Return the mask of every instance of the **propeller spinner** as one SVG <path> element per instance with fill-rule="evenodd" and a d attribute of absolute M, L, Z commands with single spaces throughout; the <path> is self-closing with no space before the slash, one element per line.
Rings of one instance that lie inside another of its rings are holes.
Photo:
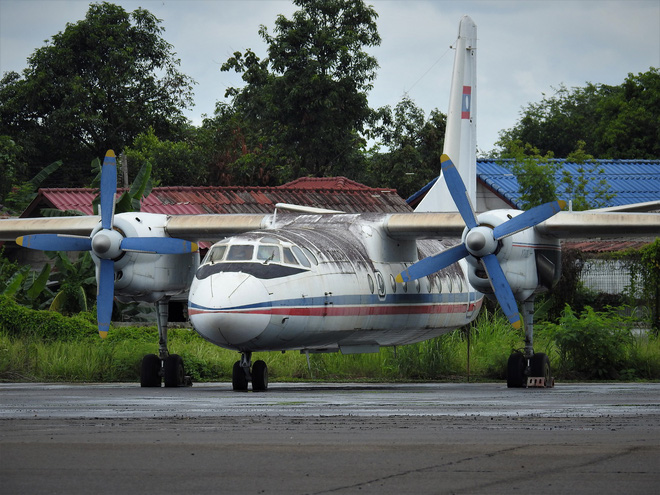
<path fill-rule="evenodd" d="M 112 149 L 106 153 L 101 173 L 100 199 L 101 219 L 101 228 L 89 237 L 55 234 L 39 234 L 17 237 L 16 243 L 26 248 L 51 251 L 91 251 L 99 260 L 97 275 L 97 317 L 100 337 L 105 338 L 108 332 L 112 313 L 115 277 L 114 262 L 126 251 L 160 254 L 186 254 L 197 251 L 198 247 L 196 243 L 180 239 L 164 237 L 126 237 L 119 231 L 114 229 L 115 200 L 117 185 L 116 157 Z"/>
<path fill-rule="evenodd" d="M 522 213 L 493 228 L 486 225 L 479 225 L 462 178 L 448 155 L 443 154 L 441 158 L 442 170 L 451 195 L 466 225 L 467 231 L 464 235 L 464 242 L 450 249 L 418 261 L 396 277 L 398 282 L 415 280 L 436 272 L 470 255 L 480 261 L 485 270 L 494 293 L 507 318 L 514 328 L 520 328 L 521 323 L 515 297 L 497 258 L 496 253 L 500 240 L 523 230 L 531 228 L 558 213 L 565 205 L 565 201 L 554 201 L 536 207 Z"/>

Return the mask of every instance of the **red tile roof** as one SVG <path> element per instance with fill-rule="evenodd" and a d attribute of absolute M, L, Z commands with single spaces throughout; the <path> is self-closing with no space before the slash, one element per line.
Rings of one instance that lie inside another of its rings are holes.
<path fill-rule="evenodd" d="M 612 240 L 568 241 L 564 241 L 562 244 L 563 249 L 574 249 L 586 253 L 612 253 L 631 249 L 638 250 L 653 241 L 649 240 L 634 241 L 618 239 L 610 239 Z"/>
<path fill-rule="evenodd" d="M 408 212 L 413 211 L 394 189 L 371 188 L 343 177 L 333 178 L 302 178 L 278 187 L 155 187 L 150 195 L 142 200 L 141 211 L 174 215 L 179 214 L 224 213 L 272 213 L 276 203 L 286 203 L 344 211 L 348 213 L 371 212 Z M 26 210 L 22 217 L 39 216 L 38 209 L 51 207 L 61 210 L 77 210 L 89 215 L 92 211 L 91 203 L 98 191 L 92 189 L 55 188 L 51 189 L 40 189 L 38 196 Z"/>

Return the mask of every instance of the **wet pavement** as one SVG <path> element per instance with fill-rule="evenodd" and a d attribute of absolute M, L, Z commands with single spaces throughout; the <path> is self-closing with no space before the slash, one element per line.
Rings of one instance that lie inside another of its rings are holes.
<path fill-rule="evenodd" d="M 0 493 L 343 493 L 509 493 L 522 490 L 538 493 L 653 493 L 660 483 L 660 384 L 559 384 L 553 389 L 508 389 L 502 384 L 293 384 L 273 383 L 267 393 L 233 392 L 229 383 L 212 383 L 177 389 L 143 389 L 133 384 L 0 384 Z"/>

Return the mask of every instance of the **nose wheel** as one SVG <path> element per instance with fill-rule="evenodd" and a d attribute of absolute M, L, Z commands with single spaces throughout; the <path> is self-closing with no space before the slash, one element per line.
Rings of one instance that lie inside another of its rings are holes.
<path fill-rule="evenodd" d="M 251 352 L 243 352 L 240 360 L 234 363 L 232 374 L 232 385 L 234 391 L 248 391 L 248 382 L 252 381 L 252 391 L 266 391 L 268 387 L 268 369 L 266 364 L 263 360 L 258 360 L 252 364 L 251 359 Z"/>

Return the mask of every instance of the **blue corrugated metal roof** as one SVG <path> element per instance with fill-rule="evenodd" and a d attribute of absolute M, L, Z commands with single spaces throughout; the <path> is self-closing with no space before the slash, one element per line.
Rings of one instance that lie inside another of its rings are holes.
<path fill-rule="evenodd" d="M 604 179 L 607 184 L 607 192 L 614 195 L 603 206 L 618 206 L 660 200 L 660 160 L 597 160 L 583 164 L 569 162 L 564 159 L 554 159 L 550 161 L 559 166 L 555 176 L 557 185 L 558 199 L 571 200 L 571 196 L 562 180 L 566 172 L 576 181 L 582 173 L 587 180 L 587 198 L 591 204 L 595 200 L 600 181 Z M 500 195 L 521 208 L 519 186 L 516 178 L 510 169 L 513 164 L 512 160 L 477 159 L 477 174 L 479 178 Z"/>

